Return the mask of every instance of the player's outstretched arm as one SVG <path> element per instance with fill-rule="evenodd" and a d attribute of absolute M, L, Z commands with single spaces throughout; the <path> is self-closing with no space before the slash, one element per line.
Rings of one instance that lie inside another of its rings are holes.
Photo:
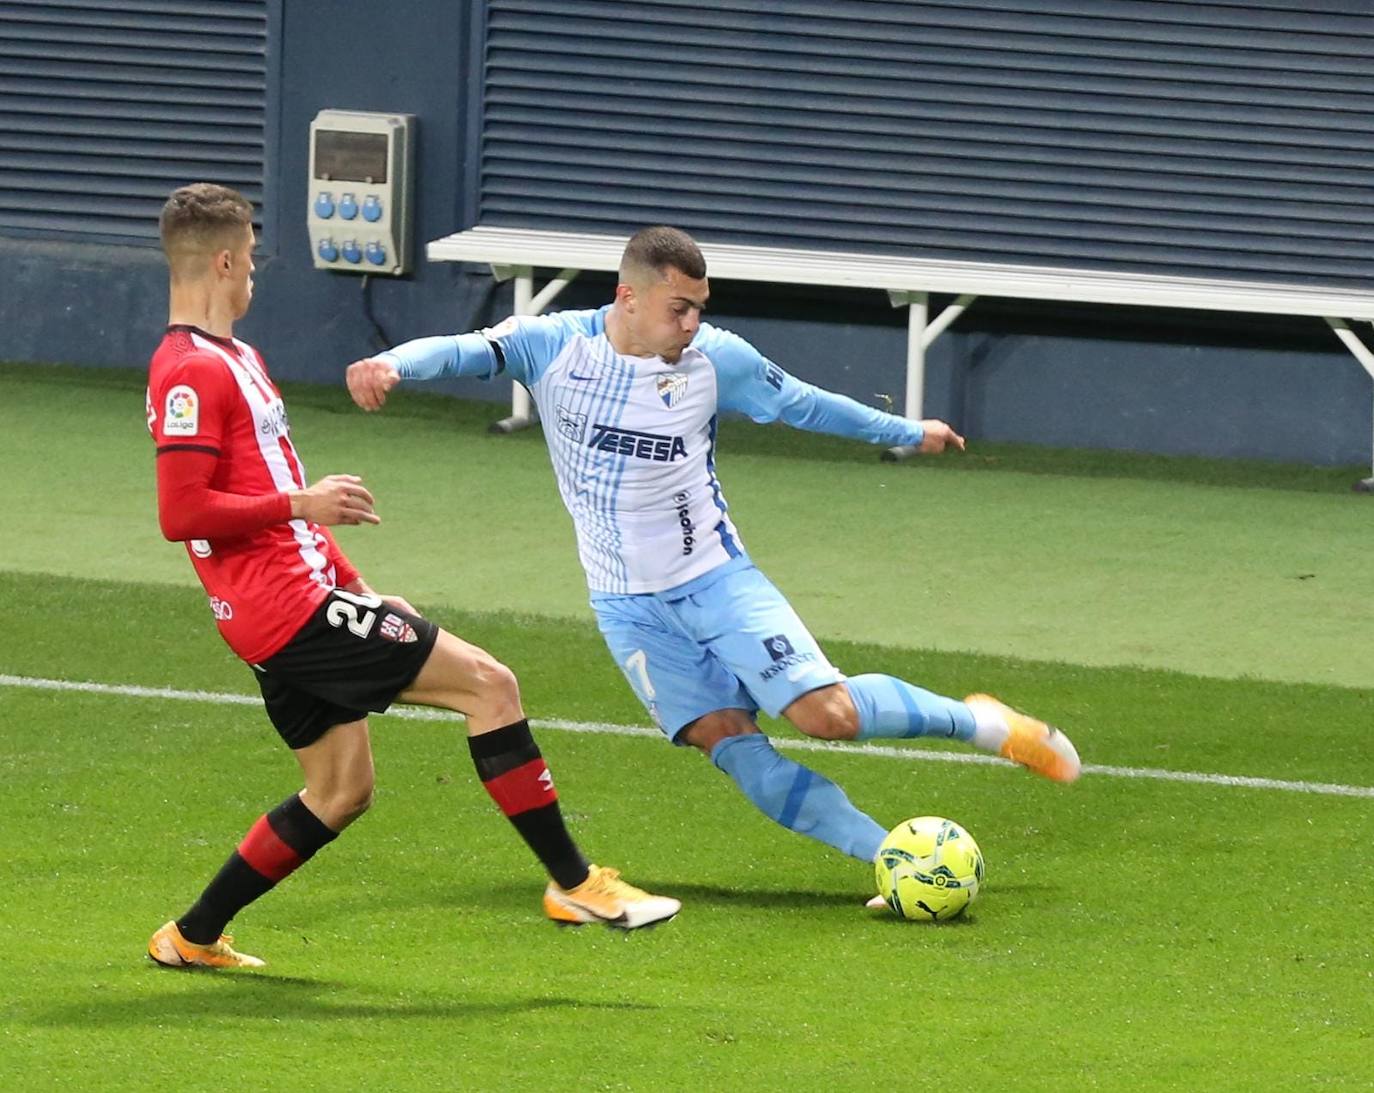
<path fill-rule="evenodd" d="M 377 411 L 385 402 L 389 393 L 402 379 L 419 381 L 464 376 L 491 378 L 507 368 L 512 378 L 528 384 L 532 380 L 527 367 L 522 343 L 512 337 L 507 339 L 510 354 L 503 356 L 496 343 L 480 331 L 465 334 L 422 337 L 398 345 L 375 356 L 361 359 L 347 367 L 346 382 L 351 396 L 357 405 L 365 411 Z"/>
<path fill-rule="evenodd" d="M 757 422 L 764 423 L 780 420 L 792 427 L 903 449 L 907 452 L 938 453 L 952 446 L 962 451 L 965 440 L 946 423 L 937 419 L 919 421 L 866 406 L 849 397 L 797 379 L 763 355 L 747 341 L 727 331 L 702 326 L 705 332 L 695 344 L 712 359 L 717 375 L 719 408 L 743 412 Z"/>
<path fill-rule="evenodd" d="M 925 419 L 920 422 L 923 432 L 923 438 L 917 450 L 924 454 L 938 454 L 944 452 L 947 447 L 953 447 L 960 451 L 965 450 L 965 439 L 944 421 L 937 419 Z"/>
<path fill-rule="evenodd" d="M 362 479 L 354 475 L 328 475 L 308 488 L 289 492 L 292 519 L 304 519 L 325 526 L 367 524 L 379 524 L 382 520 L 373 512 L 374 498 L 362 484 Z"/>
<path fill-rule="evenodd" d="M 349 365 L 346 371 L 346 381 L 349 392 L 356 405 L 368 412 L 379 410 L 385 402 L 388 394 L 401 380 L 400 374 L 392 364 L 378 358 L 364 358 Z"/>

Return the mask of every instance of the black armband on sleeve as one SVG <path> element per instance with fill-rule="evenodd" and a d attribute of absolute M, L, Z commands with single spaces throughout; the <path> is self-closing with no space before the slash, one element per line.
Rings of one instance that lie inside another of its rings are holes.
<path fill-rule="evenodd" d="M 184 451 L 193 451 L 217 457 L 221 455 L 220 449 L 207 445 L 187 443 L 172 443 L 161 445 L 156 448 L 156 455 L 160 456 L 169 452 Z"/>
<path fill-rule="evenodd" d="M 506 367 L 505 355 L 499 343 L 491 339 L 487 339 L 490 346 L 496 358 L 497 364 L 496 368 L 491 378 L 498 376 L 504 372 Z"/>

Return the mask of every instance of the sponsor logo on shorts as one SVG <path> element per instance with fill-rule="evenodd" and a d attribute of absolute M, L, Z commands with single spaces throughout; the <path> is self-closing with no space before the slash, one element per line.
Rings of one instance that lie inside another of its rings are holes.
<path fill-rule="evenodd" d="M 688 455 L 683 437 L 648 433 L 597 423 L 588 446 L 603 451 L 658 462 L 671 462 Z"/>
<path fill-rule="evenodd" d="M 229 602 L 221 598 L 212 596 L 209 600 L 213 615 L 219 621 L 228 621 L 233 619 L 234 613 L 232 606 Z"/>
<path fill-rule="evenodd" d="M 382 638 L 399 643 L 412 643 L 418 641 L 418 635 L 412 626 L 398 615 L 388 613 L 382 619 L 378 632 Z"/>
<path fill-rule="evenodd" d="M 199 397 L 193 388 L 183 383 L 172 387 L 168 392 L 165 401 L 163 424 L 163 433 L 167 436 L 196 436 L 198 431 Z"/>
<path fill-rule="evenodd" d="M 801 667 L 815 664 L 817 660 L 816 653 L 812 651 L 797 653 L 789 639 L 782 634 L 763 639 L 763 645 L 773 662 L 770 666 L 759 673 L 760 679 L 766 683 L 784 671 L 788 671 L 788 679 L 794 682 L 810 671 L 810 667 Z"/>
<path fill-rule="evenodd" d="M 210 542 L 204 539 L 194 539 L 187 542 L 193 555 L 199 558 L 209 558 L 212 554 L 212 548 Z"/>
<path fill-rule="evenodd" d="M 794 654 L 795 650 L 790 641 L 785 635 L 780 634 L 763 640 L 763 643 L 772 660 L 776 662 Z"/>

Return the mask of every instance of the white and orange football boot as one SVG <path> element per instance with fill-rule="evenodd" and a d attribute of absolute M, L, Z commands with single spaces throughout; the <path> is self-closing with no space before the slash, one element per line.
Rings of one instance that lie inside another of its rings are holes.
<path fill-rule="evenodd" d="M 546 915 L 558 925 L 579 925 L 598 922 L 611 927 L 629 930 L 671 920 L 681 908 L 680 900 L 652 895 L 621 880 L 618 870 L 591 865 L 588 878 L 575 888 L 566 890 L 551 881 L 545 890 L 543 904 Z"/>
<path fill-rule="evenodd" d="M 998 751 L 1002 757 L 1024 766 L 1035 773 L 1054 781 L 1066 783 L 1076 780 L 1081 772 L 1081 762 L 1074 746 L 1067 736 L 1055 727 L 1016 710 L 990 695 L 973 693 L 963 700 L 968 706 L 984 716 L 1000 718 L 1008 727 L 1008 735 Z"/>
<path fill-rule="evenodd" d="M 162 966 L 176 968 L 200 967 L 220 969 L 224 968 L 263 967 L 266 963 L 258 957 L 236 951 L 232 947 L 232 936 L 223 935 L 213 943 L 203 945 L 190 942 L 183 937 L 177 924 L 173 919 L 155 932 L 149 942 L 148 951 L 150 958 Z"/>

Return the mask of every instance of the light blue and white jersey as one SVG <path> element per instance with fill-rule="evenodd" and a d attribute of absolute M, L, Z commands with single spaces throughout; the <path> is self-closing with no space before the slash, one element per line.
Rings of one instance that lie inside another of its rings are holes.
<path fill-rule="evenodd" d="M 426 379 L 459 374 L 492 378 L 504 372 L 528 388 L 539 411 L 561 497 L 574 521 L 581 560 L 592 593 L 615 594 L 655 593 L 682 585 L 743 554 L 744 549 L 721 491 L 714 460 L 718 411 L 739 411 L 759 422 L 782 420 L 794 426 L 887 444 L 919 444 L 923 433 L 918 423 L 874 410 L 795 379 L 734 334 L 704 323 L 677 363 L 617 353 L 605 333 L 606 308 L 512 318 L 476 334 L 419 339 L 382 354 L 405 378 Z"/>

